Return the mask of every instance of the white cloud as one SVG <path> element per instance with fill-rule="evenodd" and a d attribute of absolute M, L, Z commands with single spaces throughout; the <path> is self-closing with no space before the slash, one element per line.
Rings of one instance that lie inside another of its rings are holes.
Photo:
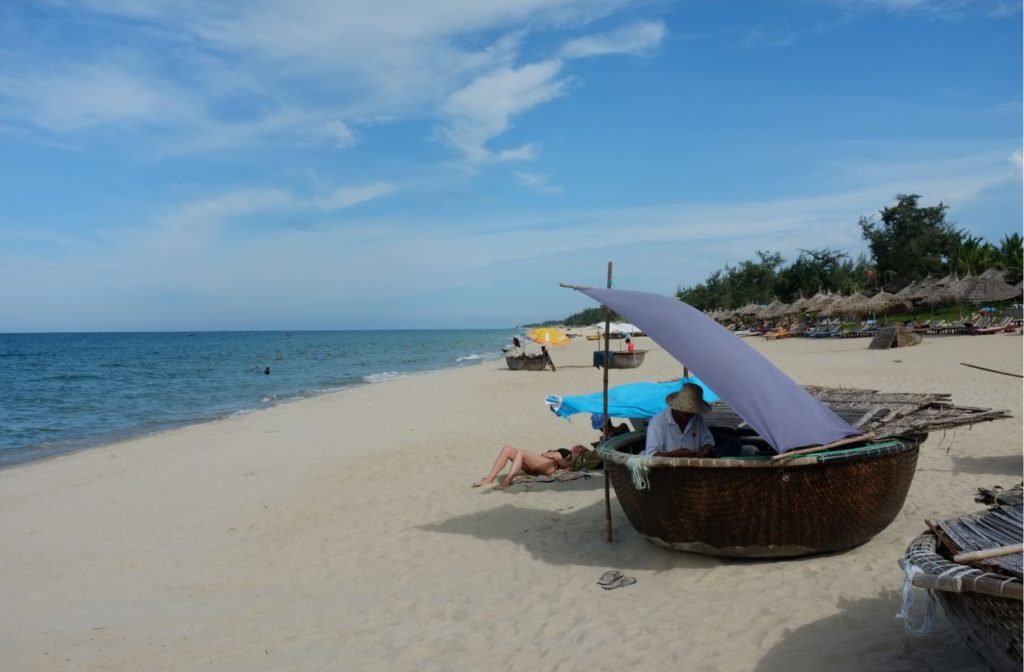
<path fill-rule="evenodd" d="M 742 36 L 737 46 L 742 49 L 756 49 L 786 47 L 791 46 L 795 43 L 796 39 L 792 33 L 758 28 L 749 29 L 746 34 Z"/>
<path fill-rule="evenodd" d="M 663 22 L 657 21 L 637 23 L 606 34 L 587 36 L 571 40 L 564 45 L 561 54 L 564 59 L 581 58 L 612 54 L 634 54 L 646 52 L 656 47 L 667 33 Z"/>
<path fill-rule="evenodd" d="M 315 200 L 317 207 L 321 210 L 330 212 L 346 208 L 356 204 L 382 197 L 393 192 L 396 188 L 391 184 L 384 181 L 356 187 L 345 186 L 338 189 L 325 198 Z"/>
<path fill-rule="evenodd" d="M 59 244 L 75 253 L 67 263 L 45 264 L 0 244 L 0 284 L 18 285 L 20 292 L 0 294 L 0 330 L 95 328 L 140 328 L 140 320 L 154 315 L 155 298 L 174 291 L 188 297 L 188 314 L 160 312 L 161 328 L 341 328 L 358 326 L 345 322 L 345 315 L 357 315 L 365 326 L 445 326 L 455 314 L 468 316 L 475 327 L 485 315 L 494 315 L 490 324 L 556 318 L 580 309 L 583 304 L 557 282 L 604 283 L 605 260 L 614 259 L 617 286 L 669 294 L 677 287 L 703 281 L 712 270 L 752 257 L 757 248 L 778 251 L 791 262 L 801 249 L 829 247 L 857 254 L 865 250 L 856 225 L 859 216 L 875 214 L 901 192 L 920 193 L 924 204 L 951 203 L 956 209 L 992 194 L 992 187 L 1012 180 L 1004 152 L 948 162 L 882 165 L 874 155 L 844 183 L 859 186 L 803 197 L 607 209 L 528 209 L 460 219 L 448 212 L 424 213 L 414 220 L 350 213 L 335 216 L 323 213 L 325 203 L 340 206 L 388 189 L 384 184 L 346 185 L 326 194 L 301 197 L 276 189 L 243 189 L 186 203 L 148 229 L 112 233 L 100 244 L 88 238 Z M 320 218 L 316 226 L 301 228 L 265 224 L 306 214 Z M 508 287 L 517 287 L 495 312 L 494 297 Z M 368 277 L 374 280 L 372 304 L 363 292 Z M 544 178 L 521 172 L 520 179 L 540 185 Z M 31 240 L 4 237 L 29 248 Z M 952 213 L 952 218 L 965 227 L 973 224 Z M 388 273 L 380 273 L 380 259 L 387 259 Z M 38 305 L 52 307 L 41 315 Z"/>
<path fill-rule="evenodd" d="M 481 76 L 448 97 L 441 109 L 451 120 L 443 132 L 451 144 L 461 152 L 472 163 L 482 163 L 492 159 L 493 155 L 486 146 L 488 142 L 506 131 L 513 117 L 563 94 L 568 80 L 557 78 L 563 66 L 559 60 L 550 60 L 515 68 L 504 67 Z"/>
<path fill-rule="evenodd" d="M 553 194 L 558 194 L 562 193 L 563 189 L 550 183 L 547 177 L 521 171 L 514 171 L 514 175 L 517 181 L 524 186 L 542 193 Z"/>
<path fill-rule="evenodd" d="M 40 127 L 56 132 L 73 132 L 117 124 L 155 125 L 187 122 L 200 116 L 199 105 L 186 93 L 146 75 L 133 73 L 122 66 L 111 63 L 80 63 L 67 66 L 52 74 L 35 73 L 30 76 L 0 78 L 0 98 L 6 98 L 23 111 L 24 116 Z"/>
<path fill-rule="evenodd" d="M 516 150 L 489 151 L 484 145 L 506 131 L 513 116 L 565 93 L 564 80 L 549 79 L 562 65 L 555 60 L 521 64 L 520 49 L 533 36 L 575 31 L 628 5 L 628 0 L 438 0 L 426 11 L 419 0 L 385 0 L 370 4 L 357 0 L 296 0 L 285 7 L 274 0 L 258 0 L 240 4 L 210 3 L 203 0 L 157 0 L 141 4 L 122 0 L 85 0 L 75 5 L 58 4 L 56 11 L 87 15 L 118 42 L 122 64 L 80 65 L 63 45 L 49 44 L 43 39 L 21 41 L 12 71 L 22 73 L 21 79 L 0 79 L 0 97 L 16 103 L 0 113 L 0 120 L 38 126 L 50 132 L 67 133 L 98 127 L 129 134 L 148 124 L 176 124 L 175 133 L 149 137 L 159 155 L 179 156 L 256 143 L 268 138 L 309 137 L 311 125 L 334 119 L 318 131 L 344 149 L 357 140 L 350 120 L 392 118 L 440 119 L 454 148 L 474 162 L 521 160 Z M 660 40 L 665 28 L 660 22 L 639 22 L 629 27 L 569 43 L 575 55 L 641 52 Z M 521 105 L 506 99 L 488 107 L 469 99 L 489 84 L 525 99 Z M 100 53 L 96 44 L 85 41 L 79 49 L 101 63 L 111 55 Z M 527 82 L 532 75 L 544 73 L 547 81 Z"/>
<path fill-rule="evenodd" d="M 1022 149 L 1017 149 L 1012 152 L 1010 159 L 1012 163 L 1016 170 L 1018 176 L 1020 176 L 1024 170 L 1024 158 L 1022 158 Z"/>
<path fill-rule="evenodd" d="M 531 161 L 537 158 L 539 151 L 535 143 L 528 143 L 515 148 L 500 150 L 492 156 L 496 162 L 518 162 Z"/>
<path fill-rule="evenodd" d="M 933 18 L 945 20 L 958 20 L 968 16 L 981 16 L 1000 17 L 1013 16 L 1020 12 L 1021 4 L 1012 0 L 824 0 L 832 4 L 837 4 L 856 11 L 876 7 L 890 12 L 902 14 L 915 13 Z"/>
<path fill-rule="evenodd" d="M 342 120 L 334 119 L 323 125 L 322 132 L 325 136 L 332 140 L 337 148 L 342 149 L 350 147 L 355 143 L 355 136 L 351 129 Z"/>

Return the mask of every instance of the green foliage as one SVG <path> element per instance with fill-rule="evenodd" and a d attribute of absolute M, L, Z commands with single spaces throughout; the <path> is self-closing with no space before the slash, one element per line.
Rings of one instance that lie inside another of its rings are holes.
<path fill-rule="evenodd" d="M 1006 273 L 1005 280 L 1011 284 L 1020 282 L 1024 273 L 1024 241 L 1019 233 L 1005 235 L 998 250 L 999 260 L 1002 268 Z"/>
<path fill-rule="evenodd" d="M 989 268 L 1001 265 L 1001 255 L 998 248 L 979 237 L 967 235 L 958 240 L 951 250 L 947 261 L 947 270 L 961 276 L 970 274 L 977 275 Z"/>
<path fill-rule="evenodd" d="M 895 277 L 911 280 L 921 279 L 931 275 L 942 275 L 948 270 L 945 260 L 957 249 L 963 235 L 952 223 L 946 222 L 945 213 L 948 207 L 940 202 L 938 206 L 920 207 L 918 203 L 920 195 L 896 195 L 897 205 L 881 209 L 881 224 L 876 223 L 872 217 L 861 217 L 859 224 L 864 239 L 868 241 L 878 277 L 883 278 L 892 273 Z"/>
<path fill-rule="evenodd" d="M 791 302 L 801 296 L 810 297 L 820 291 L 827 291 L 847 294 L 862 289 L 868 267 L 867 260 L 861 257 L 855 262 L 850 259 L 848 254 L 826 248 L 821 250 L 800 250 L 800 254 L 796 261 L 780 273 L 777 295 L 782 301 Z"/>
<path fill-rule="evenodd" d="M 861 256 L 854 261 L 845 253 L 833 249 L 801 250 L 798 258 L 787 267 L 780 253 L 757 251 L 757 258 L 715 271 L 702 283 L 676 289 L 678 298 L 701 310 L 738 308 L 749 303 L 766 304 L 777 298 L 786 303 L 824 291 L 846 294 L 881 287 L 893 280 L 901 280 L 900 285 L 931 276 L 937 278 L 953 272 L 959 275 L 980 274 L 991 267 L 1005 270 L 1005 280 L 1011 284 L 1019 282 L 1024 272 L 1024 242 L 1020 233 L 1006 234 L 998 247 L 958 229 L 945 219 L 946 205 L 920 207 L 920 195 L 896 195 L 896 204 L 880 211 L 881 223 L 876 223 L 873 217 L 860 217 L 859 224 L 862 235 L 869 245 L 871 259 Z M 604 308 L 590 308 L 562 320 L 564 324 L 587 325 L 604 321 Z"/>
<path fill-rule="evenodd" d="M 595 307 L 582 310 L 569 316 L 560 322 L 563 325 L 582 327 L 604 322 L 605 318 L 605 309 L 602 307 Z M 624 321 L 618 314 L 612 313 L 611 321 Z"/>
<path fill-rule="evenodd" d="M 716 271 L 703 283 L 677 290 L 677 297 L 701 310 L 720 308 L 737 308 L 749 303 L 766 304 L 775 298 L 790 303 L 801 296 L 811 296 L 820 291 L 836 291 L 846 293 L 863 288 L 867 262 L 862 258 L 852 262 L 847 254 L 826 248 L 821 250 L 801 250 L 800 255 L 792 265 L 782 268 L 783 258 L 779 253 L 757 251 L 758 260 L 746 260 L 735 267 L 727 266 L 722 270 Z"/>

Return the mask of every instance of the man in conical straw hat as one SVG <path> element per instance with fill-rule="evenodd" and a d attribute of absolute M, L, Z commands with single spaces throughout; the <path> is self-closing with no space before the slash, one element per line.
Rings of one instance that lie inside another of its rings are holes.
<path fill-rule="evenodd" d="M 644 454 L 648 456 L 679 457 L 708 457 L 715 445 L 715 441 L 703 418 L 703 414 L 711 411 L 711 406 L 704 401 L 702 387 L 689 381 L 680 390 L 670 393 L 665 399 L 667 407 L 652 417 L 647 428 L 646 444 Z"/>

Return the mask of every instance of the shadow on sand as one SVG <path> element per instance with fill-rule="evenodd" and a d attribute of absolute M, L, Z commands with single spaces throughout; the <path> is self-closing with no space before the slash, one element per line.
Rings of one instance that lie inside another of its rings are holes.
<path fill-rule="evenodd" d="M 503 540 L 520 544 L 534 557 L 554 565 L 578 565 L 598 567 L 616 567 L 623 570 L 645 570 L 658 571 L 691 567 L 704 569 L 721 561 L 712 558 L 667 550 L 646 540 L 631 527 L 616 503 L 612 503 L 614 543 L 605 543 L 605 508 L 603 500 L 579 508 L 567 507 L 562 509 L 540 508 L 504 503 L 484 511 L 453 517 L 438 523 L 419 526 L 421 530 L 437 533 L 467 535 L 483 540 Z M 483 496 L 499 497 L 506 494 L 514 494 L 515 486 L 509 490 L 486 492 Z M 603 488 L 601 479 L 593 479 L 586 484 L 587 489 Z M 566 484 L 554 484 L 563 487 L 580 483 L 576 481 Z"/>
<path fill-rule="evenodd" d="M 777 563 L 792 562 L 792 559 L 746 559 L 722 558 L 670 550 L 649 541 L 633 529 L 616 502 L 612 502 L 613 543 L 606 543 L 605 506 L 603 500 L 581 507 L 541 508 L 505 503 L 483 511 L 449 518 L 441 522 L 418 526 L 420 530 L 437 533 L 467 535 L 483 540 L 502 540 L 519 544 L 537 559 L 555 565 L 577 565 L 634 570 L 666 571 L 684 569 L 706 569 L 724 566 L 754 564 L 768 567 Z M 559 487 L 576 486 L 582 489 L 596 489 L 604 487 L 600 478 L 584 483 L 578 481 L 562 484 L 539 484 Z M 515 486 L 508 490 L 483 492 L 482 496 L 516 495 L 514 491 L 523 486 Z M 543 496 L 543 492 L 534 492 L 527 499 L 512 498 L 515 502 Z"/>
<path fill-rule="evenodd" d="M 755 668 L 756 672 L 798 672 L 884 670 L 888 672 L 935 671 L 985 672 L 987 668 L 960 639 L 947 622 L 941 608 L 936 605 L 935 626 L 930 633 L 922 637 L 912 637 L 905 632 L 902 623 L 895 616 L 901 609 L 901 594 L 898 590 L 882 591 L 876 598 L 854 599 L 840 597 L 836 605 L 838 613 L 793 630 L 785 629 L 781 634 L 780 641 L 770 649 Z"/>
<path fill-rule="evenodd" d="M 979 484 L 987 487 L 998 484 L 1008 488 L 1020 481 L 1020 475 L 1024 466 L 1024 458 L 1019 454 L 1009 455 L 982 457 L 952 457 L 954 473 L 979 474 L 1006 474 L 1007 483 Z"/>

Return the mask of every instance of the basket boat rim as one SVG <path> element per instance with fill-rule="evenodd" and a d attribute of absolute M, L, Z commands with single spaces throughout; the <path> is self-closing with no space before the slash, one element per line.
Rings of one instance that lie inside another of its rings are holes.
<path fill-rule="evenodd" d="M 938 553 L 938 537 L 931 531 L 926 531 L 911 542 L 900 564 L 905 567 L 912 566 L 937 579 L 930 587 L 934 590 L 953 593 L 972 592 L 1018 601 L 1022 600 L 1021 594 L 1024 583 L 1021 578 L 990 572 L 954 562 Z"/>
<path fill-rule="evenodd" d="M 911 437 L 893 436 L 874 439 L 862 447 L 830 450 L 797 456 L 786 459 L 773 459 L 769 457 L 741 457 L 719 458 L 684 457 L 645 457 L 619 452 L 618 448 L 630 444 L 642 436 L 644 432 L 630 432 L 611 438 L 596 449 L 602 459 L 627 467 L 631 460 L 643 459 L 647 468 L 713 468 L 780 469 L 816 466 L 838 461 L 844 462 L 866 460 L 887 455 L 892 455 L 917 449 L 919 442 Z"/>

